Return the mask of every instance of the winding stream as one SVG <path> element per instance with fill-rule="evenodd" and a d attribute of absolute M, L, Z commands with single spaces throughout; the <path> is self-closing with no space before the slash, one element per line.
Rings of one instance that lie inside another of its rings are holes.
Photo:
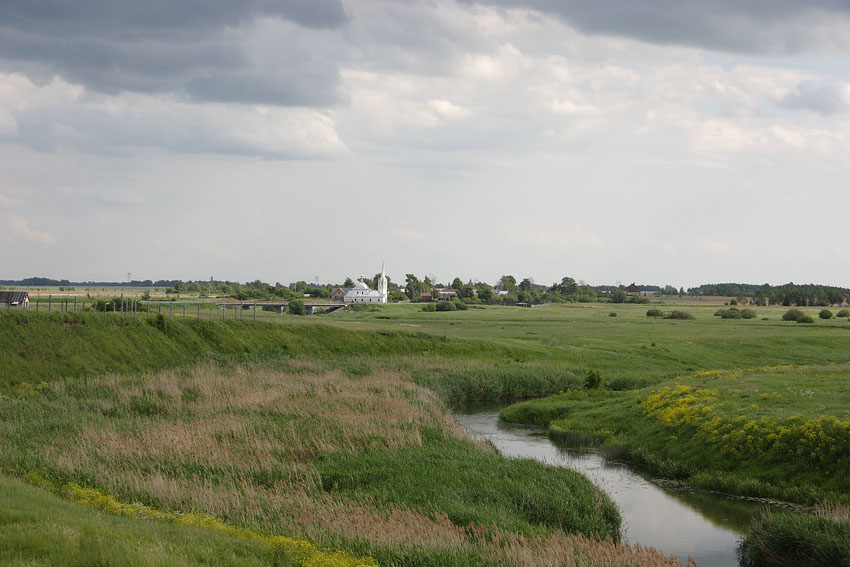
<path fill-rule="evenodd" d="M 542 431 L 508 426 L 500 422 L 498 414 L 503 404 L 467 406 L 454 409 L 456 419 L 466 427 L 471 435 L 485 438 L 491 441 L 504 456 L 531 458 L 553 465 L 568 467 L 585 475 L 606 492 L 619 507 L 623 520 L 624 540 L 654 547 L 670 555 L 677 555 L 685 564 L 690 556 L 702 567 L 734 567 L 738 565 L 736 547 L 751 519 L 760 513 L 764 505 L 757 503 L 710 494 L 663 488 L 634 473 L 625 465 L 606 461 L 597 453 L 566 450 L 555 446 Z"/>

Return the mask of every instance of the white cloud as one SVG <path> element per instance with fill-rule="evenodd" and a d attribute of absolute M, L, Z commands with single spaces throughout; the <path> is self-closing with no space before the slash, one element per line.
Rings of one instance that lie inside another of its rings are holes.
<path fill-rule="evenodd" d="M 23 218 L 14 214 L 10 214 L 6 216 L 8 224 L 6 234 L 14 240 L 21 239 L 52 246 L 56 244 L 56 239 L 52 234 L 43 231 L 31 229 L 27 221 Z"/>
<path fill-rule="evenodd" d="M 442 99 L 433 99 L 428 101 L 428 106 L 445 118 L 462 118 L 467 116 L 470 114 L 468 110 L 448 100 Z"/>
<path fill-rule="evenodd" d="M 8 197 L 0 193 L 0 207 L 6 207 L 10 208 L 24 205 L 24 202 L 19 200 Z"/>

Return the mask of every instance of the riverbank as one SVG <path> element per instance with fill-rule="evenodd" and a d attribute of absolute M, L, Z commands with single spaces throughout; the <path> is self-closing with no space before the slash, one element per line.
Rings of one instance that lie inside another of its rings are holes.
<path fill-rule="evenodd" d="M 810 506 L 823 501 L 846 506 L 850 500 L 850 481 L 846 474 L 850 461 L 850 420 L 846 409 L 850 403 L 850 364 L 794 366 L 788 365 L 737 370 L 701 371 L 661 383 L 654 387 L 628 392 L 572 391 L 543 399 L 519 403 L 504 409 L 500 416 L 509 421 L 546 427 L 552 439 L 568 447 L 596 445 L 609 454 L 624 459 L 650 475 L 673 480 L 691 487 L 720 493 L 793 502 Z M 811 522 L 804 515 L 782 514 L 765 518 L 754 532 L 760 543 L 744 545 L 745 552 L 754 555 L 752 550 L 775 544 L 780 528 L 788 536 L 788 525 L 804 526 Z M 799 529 L 799 538 L 814 548 L 827 543 L 816 538 L 830 530 Z M 844 542 L 850 550 L 850 534 L 845 534 Z M 825 515 L 818 522 L 831 522 Z"/>

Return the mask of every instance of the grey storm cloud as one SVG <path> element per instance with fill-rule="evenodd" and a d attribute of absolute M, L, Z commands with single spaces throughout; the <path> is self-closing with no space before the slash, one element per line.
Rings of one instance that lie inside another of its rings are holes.
<path fill-rule="evenodd" d="M 780 105 L 790 109 L 801 110 L 799 109 L 809 110 L 824 115 L 828 115 L 850 111 L 850 84 L 840 81 L 808 80 L 799 84 L 795 90 L 787 95 L 780 101 Z"/>
<path fill-rule="evenodd" d="M 580 31 L 587 33 L 624 36 L 652 43 L 690 46 L 730 52 L 758 54 L 795 54 L 826 46 L 839 51 L 850 43 L 847 26 L 836 26 L 836 30 L 824 32 L 823 27 L 812 23 L 831 24 L 839 18 L 850 24 L 850 3 L 845 0 L 712 0 L 616 0 L 600 2 L 588 2 L 583 0 L 459 0 L 464 3 L 514 8 L 524 6 L 533 10 L 558 16 Z"/>
<path fill-rule="evenodd" d="M 176 93 L 194 99 L 223 102 L 263 103 L 284 106 L 325 106 L 339 101 L 339 71 L 332 60 L 322 57 L 322 32 L 338 28 L 346 23 L 347 17 L 340 0 L 192 0 L 177 2 L 170 0 L 85 0 L 76 2 L 11 0 L 0 4 L 0 59 L 6 62 L 4 66 L 46 81 L 57 74 L 93 90 L 112 94 L 123 91 Z M 258 65 L 256 54 L 248 52 L 240 29 L 263 17 L 292 23 L 275 44 L 274 64 Z"/>

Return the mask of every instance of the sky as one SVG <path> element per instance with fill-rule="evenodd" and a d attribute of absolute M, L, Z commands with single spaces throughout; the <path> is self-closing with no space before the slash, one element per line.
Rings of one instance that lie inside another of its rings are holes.
<path fill-rule="evenodd" d="M 503 273 L 549 285 L 567 275 L 592 284 L 639 283 L 688 287 L 713 282 L 850 284 L 850 3 L 843 0 L 617 0 L 590 2 L 575 0 L 288 0 L 77 0 L 6 0 L 0 4 L 0 280 L 39 276 L 77 280 L 170 279 L 337 283 L 385 268 L 395 282 L 410 273 L 448 283 L 455 277 L 495 283 Z"/>

